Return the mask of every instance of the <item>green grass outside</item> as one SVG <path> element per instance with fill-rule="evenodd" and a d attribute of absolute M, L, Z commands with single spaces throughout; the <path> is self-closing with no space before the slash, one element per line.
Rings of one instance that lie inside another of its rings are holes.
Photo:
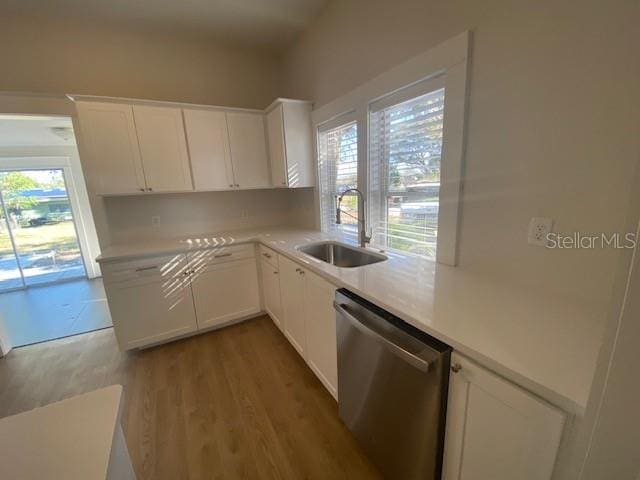
<path fill-rule="evenodd" d="M 18 251 L 24 253 L 29 251 L 42 252 L 54 250 L 65 255 L 76 254 L 80 253 L 75 230 L 74 225 L 72 221 L 66 221 L 57 224 L 45 225 L 33 227 L 23 227 L 13 228 L 14 237 Z M 0 233 L 0 255 L 12 254 L 12 248 L 9 233 L 5 230 Z"/>

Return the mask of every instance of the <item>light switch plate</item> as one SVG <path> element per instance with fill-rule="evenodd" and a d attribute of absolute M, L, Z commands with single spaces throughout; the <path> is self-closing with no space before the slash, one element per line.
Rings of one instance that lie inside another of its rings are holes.
<path fill-rule="evenodd" d="M 528 243 L 537 246 L 546 246 L 548 242 L 547 235 L 552 232 L 553 219 L 544 217 L 533 217 L 530 221 L 528 235 Z"/>

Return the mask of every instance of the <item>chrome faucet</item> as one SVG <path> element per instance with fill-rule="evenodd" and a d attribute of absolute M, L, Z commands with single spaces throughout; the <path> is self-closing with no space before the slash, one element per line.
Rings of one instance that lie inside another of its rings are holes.
<path fill-rule="evenodd" d="M 355 192 L 358 196 L 358 219 L 357 217 L 359 233 L 358 232 L 360 247 L 365 248 L 367 243 L 371 242 L 371 234 L 368 235 L 366 231 L 365 210 L 365 201 L 362 192 L 356 188 L 351 188 L 344 191 L 338 198 L 336 213 L 336 224 L 341 224 L 341 214 L 344 213 L 352 217 L 354 217 L 346 212 L 342 212 L 340 207 L 344 196 L 350 192 Z"/>

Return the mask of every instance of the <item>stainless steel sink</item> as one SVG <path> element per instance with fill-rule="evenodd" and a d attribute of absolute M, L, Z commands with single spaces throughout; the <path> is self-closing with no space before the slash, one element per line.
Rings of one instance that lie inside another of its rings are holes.
<path fill-rule="evenodd" d="M 334 265 L 338 267 L 349 268 L 362 266 L 376 263 L 387 260 L 387 256 L 337 242 L 329 241 L 325 241 L 301 246 L 296 249 L 317 259 Z"/>

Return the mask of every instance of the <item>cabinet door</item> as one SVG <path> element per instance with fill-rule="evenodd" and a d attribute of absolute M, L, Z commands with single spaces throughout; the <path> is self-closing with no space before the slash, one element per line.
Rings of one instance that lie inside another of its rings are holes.
<path fill-rule="evenodd" d="M 255 258 L 226 262 L 228 263 L 196 265 L 192 278 L 192 287 L 198 326 L 201 329 L 223 324 L 246 316 L 260 312 L 260 304 L 258 280 Z"/>
<path fill-rule="evenodd" d="M 305 320 L 307 361 L 314 372 L 333 396 L 337 399 L 337 351 L 335 311 L 333 305 L 335 290 L 334 286 L 320 277 L 306 270 L 305 276 L 305 307 L 306 311 Z"/>
<path fill-rule="evenodd" d="M 283 106 L 279 105 L 268 113 L 266 117 L 269 148 L 269 156 L 271 171 L 271 182 L 274 187 L 284 187 L 288 186 L 287 169 L 287 161 L 285 153 L 283 121 Z"/>
<path fill-rule="evenodd" d="M 121 349 L 126 350 L 159 342 L 193 332 L 197 327 L 191 291 L 186 274 L 187 264 L 185 255 L 180 254 L 132 261 L 108 263 L 103 266 L 104 284 L 116 335 Z"/>
<path fill-rule="evenodd" d="M 227 122 L 229 134 L 231 154 L 236 188 L 265 188 L 270 186 L 265 134 L 264 118 L 263 114 L 245 113 L 227 113 Z"/>
<path fill-rule="evenodd" d="M 285 151 L 287 174 L 287 183 L 290 188 L 311 187 L 315 185 L 315 171 L 313 157 L 311 115 L 311 104 L 306 102 L 284 102 L 282 106 L 283 110 L 283 116 Z"/>
<path fill-rule="evenodd" d="M 306 344 L 305 339 L 305 311 L 304 296 L 305 284 L 304 279 L 305 271 L 295 263 L 280 254 L 279 259 L 282 304 L 284 321 L 284 331 L 285 335 L 300 354 L 305 357 Z"/>
<path fill-rule="evenodd" d="M 265 309 L 272 319 L 278 328 L 282 330 L 282 325 L 281 321 L 282 317 L 281 291 L 280 289 L 279 270 L 267 261 L 262 259 L 261 264 L 261 269 L 263 293 Z"/>
<path fill-rule="evenodd" d="M 133 108 L 145 177 L 148 190 L 156 192 L 169 191 L 187 191 L 193 188 L 181 109 L 169 107 L 143 106 L 133 106 Z"/>
<path fill-rule="evenodd" d="M 546 480 L 551 478 L 565 419 L 564 413 L 540 399 L 455 353 L 452 358 L 452 365 L 461 367 L 458 372 L 451 374 L 450 380 L 443 480 L 511 480 L 515 479 Z"/>
<path fill-rule="evenodd" d="M 226 190 L 234 188 L 234 182 L 227 126 L 225 113 L 220 111 L 183 109 L 183 111 L 195 190 Z"/>
<path fill-rule="evenodd" d="M 135 126 L 132 107 L 128 105 L 109 103 L 85 102 L 75 102 L 81 127 L 81 139 L 84 143 L 89 157 L 87 175 L 98 194 L 106 195 L 111 194 L 127 194 L 144 191 L 146 187 Z"/>

